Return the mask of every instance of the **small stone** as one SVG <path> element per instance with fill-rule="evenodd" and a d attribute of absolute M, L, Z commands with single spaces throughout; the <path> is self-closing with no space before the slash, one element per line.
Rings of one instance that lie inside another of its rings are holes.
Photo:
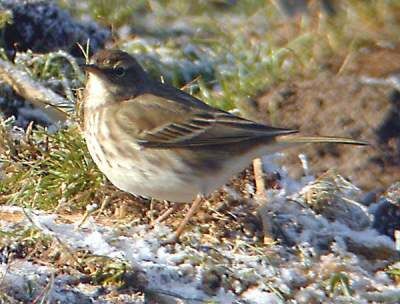
<path fill-rule="evenodd" d="M 400 257 L 399 251 L 398 253 L 393 245 L 393 247 L 383 244 L 379 244 L 370 245 L 360 242 L 353 239 L 347 238 L 345 240 L 347 247 L 348 251 L 352 252 L 365 258 L 370 261 L 387 261 L 387 263 L 398 260 Z"/>
<path fill-rule="evenodd" d="M 400 182 L 397 182 L 390 186 L 384 195 L 381 199 L 378 206 L 375 210 L 374 215 L 373 227 L 379 232 L 390 237 L 394 240 L 395 238 L 395 231 L 400 229 Z"/>
<path fill-rule="evenodd" d="M 330 221 L 338 221 L 357 231 L 361 231 L 370 226 L 370 220 L 366 207 L 354 200 L 356 199 L 358 190 L 341 176 L 332 171 L 328 171 L 309 186 L 304 194 L 305 203 L 309 205 L 316 213 L 322 215 Z"/>
<path fill-rule="evenodd" d="M 390 203 L 400 207 L 400 181 L 391 185 L 386 192 L 385 198 L 386 196 L 386 198 Z"/>
<path fill-rule="evenodd" d="M 201 283 L 202 283 L 203 290 L 206 294 L 211 295 L 215 295 L 222 284 L 222 280 L 221 276 L 216 269 L 212 269 L 204 272 L 203 271 L 202 279 Z"/>
<path fill-rule="evenodd" d="M 360 202 L 362 204 L 365 206 L 370 206 L 371 204 L 376 203 L 378 199 L 377 196 L 377 191 L 372 191 L 368 192 L 361 197 Z"/>
<path fill-rule="evenodd" d="M 245 218 L 242 229 L 244 234 L 248 237 L 254 237 L 258 232 L 262 231 L 262 225 L 259 218 L 255 216 L 247 216 L 249 217 Z"/>

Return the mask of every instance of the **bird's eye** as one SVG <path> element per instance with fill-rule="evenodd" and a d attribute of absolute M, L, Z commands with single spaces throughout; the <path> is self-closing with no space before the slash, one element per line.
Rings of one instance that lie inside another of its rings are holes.
<path fill-rule="evenodd" d="M 122 67 L 115 67 L 114 69 L 114 73 L 119 77 L 123 77 L 125 74 L 125 69 Z"/>

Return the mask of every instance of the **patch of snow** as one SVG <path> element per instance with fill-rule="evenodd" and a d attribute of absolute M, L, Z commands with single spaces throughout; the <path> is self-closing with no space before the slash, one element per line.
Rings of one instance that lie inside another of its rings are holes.
<path fill-rule="evenodd" d="M 283 300 L 278 297 L 274 294 L 269 292 L 263 291 L 257 288 L 253 288 L 246 291 L 242 294 L 244 300 L 247 300 L 249 303 L 254 304 L 279 304 L 283 303 Z"/>
<path fill-rule="evenodd" d="M 338 299 L 343 302 L 365 303 L 370 299 L 395 299 L 399 294 L 398 288 L 387 274 L 379 269 L 388 261 L 368 261 L 368 257 L 358 255 L 349 249 L 349 241 L 362 246 L 366 252 L 375 252 L 381 248 L 394 251 L 394 242 L 389 238 L 368 227 L 357 232 L 342 222 L 331 220 L 298 202 L 305 192 L 311 178 L 298 181 L 291 179 L 285 171 L 274 165 L 273 159 L 269 158 L 267 164 L 269 170 L 274 168 L 279 171 L 283 189 L 267 191 L 269 198 L 260 215 L 272 214 L 271 220 L 281 231 L 285 237 L 280 244 L 258 248 L 260 252 L 256 254 L 247 247 L 233 250 L 232 244 L 220 243 L 217 247 L 200 243 L 200 233 L 191 233 L 193 246 L 186 246 L 179 244 L 165 246 L 159 241 L 172 231 L 163 224 L 152 226 L 146 225 L 110 227 L 100 225 L 91 217 L 78 228 L 78 220 L 74 223 L 66 223 L 58 221 L 58 215 L 24 209 L 28 216 L 43 233 L 56 237 L 72 249 L 88 249 L 92 254 L 105 256 L 122 260 L 143 271 L 148 281 L 147 289 L 159 291 L 163 294 L 178 295 L 195 304 L 197 300 L 221 303 L 284 303 L 283 298 L 290 298 L 296 303 L 329 303 L 327 285 L 334 274 L 343 273 L 347 276 L 353 295 L 349 297 L 338 294 Z M 33 280 L 43 288 L 50 281 L 54 268 L 31 264 L 1 265 L 1 272 L 8 282 L 16 280 L 16 287 Z M 226 289 L 223 285 L 215 290 L 215 296 L 205 292 L 203 277 L 209 267 L 222 267 L 226 280 L 233 280 L 232 289 Z M 68 297 L 78 296 L 93 297 L 93 290 L 75 286 L 68 289 Z M 56 276 L 53 286 L 52 299 L 65 293 L 60 287 L 66 277 Z M 211 251 L 217 251 L 227 264 L 210 264 Z M 350 185 L 343 191 L 351 201 L 359 194 L 359 189 Z M 0 211 L 13 213 L 24 211 L 20 207 L 0 206 Z M 71 298 L 64 298 L 61 303 L 76 302 Z M 2 231 L 8 228 L 6 221 L 1 221 Z M 272 255 L 272 259 L 267 255 L 268 250 Z"/>

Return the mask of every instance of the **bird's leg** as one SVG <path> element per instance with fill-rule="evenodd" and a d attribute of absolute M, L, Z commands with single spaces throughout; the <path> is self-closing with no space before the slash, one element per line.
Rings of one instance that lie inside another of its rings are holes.
<path fill-rule="evenodd" d="M 201 205 L 203 201 L 203 196 L 199 194 L 193 202 L 188 212 L 185 216 L 183 220 L 181 222 L 179 226 L 175 232 L 171 240 L 172 241 L 177 241 L 180 239 L 179 238 L 183 232 L 186 225 L 189 221 L 191 218 L 199 208 Z"/>
<path fill-rule="evenodd" d="M 262 160 L 261 158 L 257 158 L 253 160 L 253 169 L 255 182 L 256 188 L 256 196 L 259 198 L 264 199 L 266 194 L 265 192 L 266 188 L 264 177 L 264 173 Z"/>
<path fill-rule="evenodd" d="M 151 198 L 150 203 L 150 222 L 151 224 L 154 223 L 154 200 L 155 199 Z"/>
<path fill-rule="evenodd" d="M 152 224 L 159 223 L 160 223 L 166 219 L 174 212 L 179 209 L 179 204 L 175 203 L 172 207 L 169 208 L 158 217 L 156 219 L 152 221 Z"/>

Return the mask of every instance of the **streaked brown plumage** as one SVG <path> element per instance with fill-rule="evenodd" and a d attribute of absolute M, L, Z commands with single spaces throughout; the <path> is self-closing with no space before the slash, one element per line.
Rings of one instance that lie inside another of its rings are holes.
<path fill-rule="evenodd" d="M 250 121 L 211 107 L 201 101 L 178 89 L 151 79 L 132 56 L 122 51 L 116 50 L 107 50 L 98 53 L 92 59 L 92 64 L 85 66 L 89 75 L 85 90 L 84 105 L 84 132 L 90 154 L 100 169 L 116 187 L 133 194 L 177 202 L 189 202 L 199 196 L 206 196 L 221 186 L 250 163 L 252 159 L 294 145 L 312 142 L 329 142 L 362 145 L 366 143 L 345 138 L 329 137 L 301 137 L 289 135 L 297 130 L 275 128 Z"/>

